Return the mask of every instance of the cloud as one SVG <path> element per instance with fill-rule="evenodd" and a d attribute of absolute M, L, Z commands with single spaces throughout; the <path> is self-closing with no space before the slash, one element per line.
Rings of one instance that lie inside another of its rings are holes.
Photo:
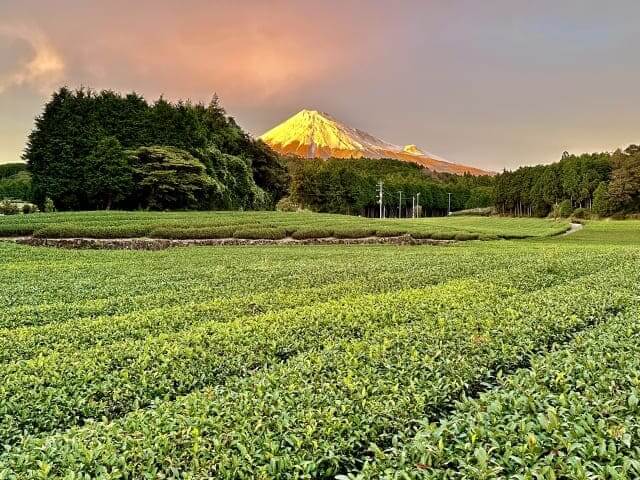
<path fill-rule="evenodd" d="M 65 69 L 65 64 L 62 57 L 49 40 L 41 31 L 25 27 L 5 26 L 0 26 L 0 38 L 25 42 L 29 47 L 30 53 L 27 59 L 22 59 L 0 71 L 0 94 L 14 87 L 27 86 L 36 90 L 40 93 L 49 93 L 62 80 Z"/>

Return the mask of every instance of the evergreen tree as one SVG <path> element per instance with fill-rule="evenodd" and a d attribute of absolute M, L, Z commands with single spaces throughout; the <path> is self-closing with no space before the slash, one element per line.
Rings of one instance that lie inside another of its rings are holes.
<path fill-rule="evenodd" d="M 103 139 L 98 143 L 94 151 L 87 157 L 84 175 L 89 207 L 94 208 L 102 208 L 111 209 L 113 205 L 123 201 L 129 195 L 133 185 L 132 170 L 127 161 L 124 150 L 117 138 L 110 136 Z"/>

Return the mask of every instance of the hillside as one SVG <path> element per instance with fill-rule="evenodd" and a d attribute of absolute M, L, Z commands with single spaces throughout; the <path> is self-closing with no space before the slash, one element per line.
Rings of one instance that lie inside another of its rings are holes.
<path fill-rule="evenodd" d="M 282 154 L 289 154 L 307 158 L 388 158 L 415 163 L 435 171 L 458 174 L 469 173 L 475 175 L 484 175 L 492 173 L 475 167 L 458 164 L 431 153 L 421 150 L 415 145 L 400 146 L 387 142 L 359 129 L 345 125 L 327 113 L 304 109 L 259 137 L 273 149 Z"/>

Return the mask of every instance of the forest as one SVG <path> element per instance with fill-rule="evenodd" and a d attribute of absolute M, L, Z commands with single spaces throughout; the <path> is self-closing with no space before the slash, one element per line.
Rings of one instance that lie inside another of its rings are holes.
<path fill-rule="evenodd" d="M 55 92 L 36 121 L 34 130 L 29 136 L 24 156 L 32 179 L 32 199 L 40 206 L 48 199 L 60 210 L 123 209 L 235 209 L 270 209 L 286 193 L 288 184 L 286 168 L 279 156 L 244 132 L 220 105 L 216 95 L 208 105 L 180 101 L 172 104 L 161 97 L 151 104 L 135 92 L 124 95 L 111 91 L 74 90 L 62 88 Z"/>
<path fill-rule="evenodd" d="M 623 150 L 619 149 L 612 153 L 599 153 L 576 155 L 564 154 L 559 162 L 551 164 L 520 168 L 514 171 L 506 171 L 496 176 L 494 185 L 495 207 L 499 213 L 512 215 L 543 216 L 553 213 L 563 216 L 572 214 L 593 213 L 600 216 L 609 216 L 615 214 L 634 213 L 640 211 L 640 145 L 631 145 Z"/>
<path fill-rule="evenodd" d="M 451 211 L 493 206 L 493 179 L 489 176 L 455 175 L 432 172 L 415 164 L 389 159 L 298 159 L 292 158 L 288 160 L 291 180 L 289 198 L 295 208 L 306 208 L 314 211 L 372 216 L 379 216 L 379 182 L 382 181 L 384 216 L 389 217 L 432 216 L 446 215 L 449 208 L 449 193 L 451 193 Z"/>

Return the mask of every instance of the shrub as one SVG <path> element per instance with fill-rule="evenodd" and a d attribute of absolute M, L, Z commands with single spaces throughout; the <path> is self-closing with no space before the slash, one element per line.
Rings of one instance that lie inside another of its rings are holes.
<path fill-rule="evenodd" d="M 9 215 L 14 215 L 19 213 L 20 211 L 17 205 L 11 202 L 11 201 L 6 200 L 1 202 L 0 203 L 0 214 Z"/>
<path fill-rule="evenodd" d="M 37 212 L 38 210 L 37 206 L 32 204 L 27 203 L 22 206 L 22 213 L 25 214 L 29 214 Z"/>
<path fill-rule="evenodd" d="M 572 214 L 573 208 L 572 204 L 570 200 L 563 200 L 558 206 L 558 215 L 563 218 L 567 218 Z"/>
<path fill-rule="evenodd" d="M 415 239 L 428 239 L 432 238 L 433 234 L 433 232 L 423 231 L 413 231 L 408 233 Z"/>
<path fill-rule="evenodd" d="M 104 238 L 108 239 L 121 238 L 135 238 L 145 236 L 148 232 L 148 227 L 131 225 L 111 226 L 85 226 L 73 224 L 59 224 L 57 225 L 49 225 L 41 227 L 34 232 L 34 236 L 40 238 Z"/>
<path fill-rule="evenodd" d="M 251 228 L 239 229 L 234 233 L 234 237 L 240 239 L 268 239 L 273 240 L 282 239 L 286 237 L 286 233 L 284 229 L 278 228 L 270 228 L 267 227 L 263 228 Z"/>
<path fill-rule="evenodd" d="M 325 238 L 333 236 L 333 232 L 328 229 L 322 229 L 316 228 L 314 229 L 311 228 L 307 229 L 300 229 L 293 232 L 292 237 L 295 239 L 306 239 L 321 238 Z"/>
<path fill-rule="evenodd" d="M 582 208 L 576 208 L 573 212 L 571 216 L 574 219 L 582 220 L 589 219 L 594 217 L 594 215 L 590 209 Z"/>
<path fill-rule="evenodd" d="M 211 239 L 230 238 L 234 236 L 234 227 L 215 227 L 191 228 L 169 227 L 155 228 L 149 235 L 154 238 L 173 239 Z"/>
<path fill-rule="evenodd" d="M 56 210 L 53 200 L 49 197 L 46 197 L 44 204 L 44 212 L 49 213 L 55 212 Z"/>
<path fill-rule="evenodd" d="M 276 208 L 277 211 L 286 212 L 295 212 L 300 210 L 300 206 L 289 197 L 283 197 L 278 203 L 277 201 Z"/>
<path fill-rule="evenodd" d="M 370 237 L 375 235 L 375 231 L 371 229 L 365 228 L 342 228 L 334 231 L 334 236 L 337 238 L 341 238 L 345 239 L 350 238 L 363 238 Z"/>
<path fill-rule="evenodd" d="M 454 236 L 455 240 L 459 241 L 463 241 L 478 240 L 480 237 L 480 235 L 476 233 L 459 233 Z"/>
<path fill-rule="evenodd" d="M 388 228 L 386 229 L 377 229 L 376 232 L 376 236 L 381 237 L 395 237 L 400 236 L 405 234 L 406 232 L 401 230 Z"/>
<path fill-rule="evenodd" d="M 6 225 L 0 224 L 0 237 L 28 236 L 33 234 L 33 227 L 26 225 Z"/>
<path fill-rule="evenodd" d="M 451 240 L 455 239 L 456 235 L 459 235 L 454 232 L 436 232 L 431 235 L 431 239 L 438 240 Z"/>

